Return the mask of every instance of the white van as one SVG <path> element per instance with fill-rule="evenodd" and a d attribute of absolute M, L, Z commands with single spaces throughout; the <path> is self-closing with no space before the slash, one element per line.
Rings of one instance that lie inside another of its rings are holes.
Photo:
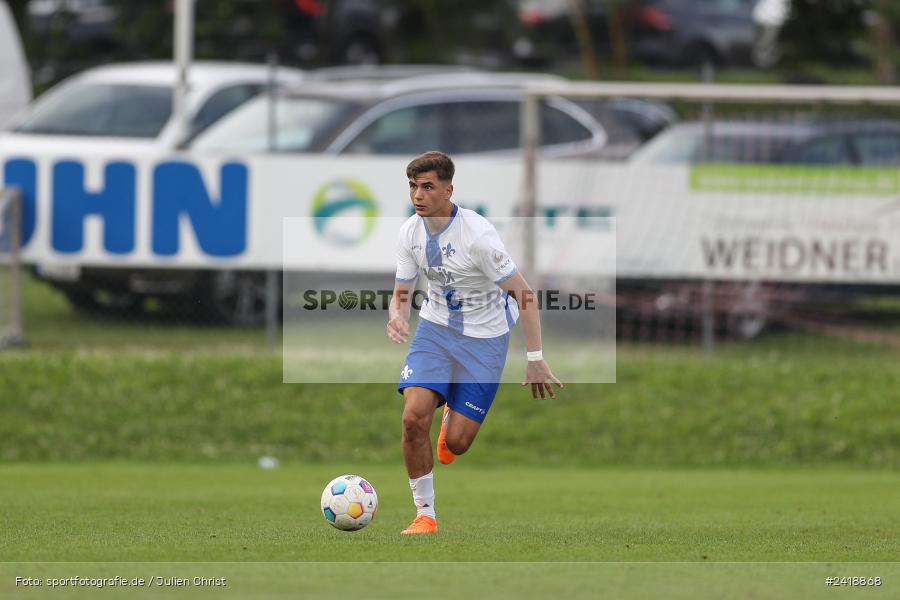
<path fill-rule="evenodd" d="M 0 0 L 0 130 L 4 129 L 15 115 L 22 111 L 32 98 L 32 91 L 29 71 L 19 33 L 13 16 L 5 0 Z"/>

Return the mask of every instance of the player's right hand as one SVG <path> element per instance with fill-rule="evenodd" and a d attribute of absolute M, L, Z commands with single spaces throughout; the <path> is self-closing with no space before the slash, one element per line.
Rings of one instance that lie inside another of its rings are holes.
<path fill-rule="evenodd" d="M 393 317 L 387 324 L 387 334 L 390 339 L 396 343 L 402 344 L 407 342 L 409 335 L 409 322 L 401 317 Z"/>

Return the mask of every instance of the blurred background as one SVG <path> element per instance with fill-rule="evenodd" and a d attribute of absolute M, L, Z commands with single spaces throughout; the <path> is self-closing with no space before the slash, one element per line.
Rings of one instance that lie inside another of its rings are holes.
<path fill-rule="evenodd" d="M 274 51 L 282 64 L 305 68 L 338 64 L 377 64 L 410 63 L 470 65 L 494 69 L 536 69 L 576 78 L 644 80 L 697 80 L 699 65 L 711 61 L 727 80 L 754 82 L 815 83 L 894 83 L 897 54 L 895 34 L 900 8 L 886 0 L 844 0 L 837 2 L 804 0 L 495 0 L 488 2 L 461 0 L 451 8 L 435 0 L 206 0 L 196 4 L 195 55 L 202 60 L 263 61 Z M 93 66 L 115 62 L 172 58 L 174 5 L 173 1 L 61 0 L 14 0 L 7 2 L 15 17 L 38 93 L 67 76 Z"/>

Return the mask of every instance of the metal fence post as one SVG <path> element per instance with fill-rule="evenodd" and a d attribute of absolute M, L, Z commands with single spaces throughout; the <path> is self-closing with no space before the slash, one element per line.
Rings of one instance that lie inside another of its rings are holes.
<path fill-rule="evenodd" d="M 712 356 L 715 344 L 715 317 L 714 308 L 715 304 L 714 293 L 714 282 L 708 279 L 703 282 L 702 287 L 701 312 L 702 310 L 702 343 L 705 356 Z"/>
<path fill-rule="evenodd" d="M 530 278 L 533 286 L 537 285 L 536 276 L 536 232 L 534 218 L 536 213 L 537 191 L 537 155 L 540 131 L 539 122 L 539 96 L 527 92 L 524 94 L 520 122 L 520 132 L 524 163 L 523 168 L 523 180 L 521 216 L 525 218 L 523 237 L 523 268 L 526 277 Z"/>
<path fill-rule="evenodd" d="M 278 290 L 278 272 L 274 270 L 268 270 L 266 273 L 266 317 L 266 337 L 267 347 L 270 351 L 275 350 L 277 346 L 278 324 L 278 318 L 277 309 L 279 305 Z"/>
<path fill-rule="evenodd" d="M 279 306 L 278 289 L 278 283 L 279 271 L 268 269 L 266 273 L 265 295 L 266 299 L 265 319 L 266 323 L 266 341 L 267 347 L 271 352 L 277 348 L 278 322 L 277 306 Z M 268 106 L 267 117 L 268 121 L 267 128 L 267 142 L 268 150 L 271 154 L 277 151 L 277 137 L 278 133 L 277 124 L 277 71 L 279 66 L 277 54 L 271 51 L 268 56 L 268 81 L 267 90 Z"/>
<path fill-rule="evenodd" d="M 22 345 L 24 341 L 22 307 L 21 248 L 22 239 L 21 232 L 22 198 L 21 192 L 17 187 L 4 191 L 0 190 L 0 201 L 5 194 L 10 204 L 9 214 L 10 228 L 10 297 L 9 316 L 10 322 L 8 334 L 4 337 L 0 337 L 0 348 Z"/>
<path fill-rule="evenodd" d="M 712 281 L 708 278 L 703 280 L 702 289 L 702 341 L 705 356 L 709 356 L 713 354 L 715 342 L 715 315 L 714 286 Z M 702 112 L 704 137 L 703 142 L 703 159 L 705 163 L 712 160 L 714 143 L 713 132 L 714 110 L 713 104 L 708 101 L 703 103 Z M 704 83 L 710 84 L 714 82 L 715 73 L 713 64 L 708 61 L 703 63 L 702 76 Z"/>

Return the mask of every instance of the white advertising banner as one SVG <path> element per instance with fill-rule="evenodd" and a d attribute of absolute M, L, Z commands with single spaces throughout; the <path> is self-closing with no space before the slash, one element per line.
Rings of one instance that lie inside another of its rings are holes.
<path fill-rule="evenodd" d="M 393 272 L 396 231 L 385 225 L 411 214 L 404 168 L 409 158 L 287 156 L 205 157 L 186 155 L 129 157 L 111 156 L 16 155 L 0 155 L 0 184 L 21 189 L 24 197 L 24 257 L 31 264 L 142 268 L 221 268 Z M 538 174 L 537 250 L 538 269 L 545 272 L 605 269 L 599 262 L 587 260 L 598 239 L 597 224 L 615 234 L 618 278 L 672 278 L 763 279 L 780 281 L 900 283 L 900 172 L 896 169 L 732 165 L 658 166 L 559 161 L 541 163 Z M 518 217 L 522 176 L 520 161 L 458 159 L 453 200 L 490 218 Z M 282 264 L 282 220 L 300 216 L 302 227 L 291 229 L 289 264 Z M 501 232 L 506 240 L 520 239 L 512 232 Z"/>

